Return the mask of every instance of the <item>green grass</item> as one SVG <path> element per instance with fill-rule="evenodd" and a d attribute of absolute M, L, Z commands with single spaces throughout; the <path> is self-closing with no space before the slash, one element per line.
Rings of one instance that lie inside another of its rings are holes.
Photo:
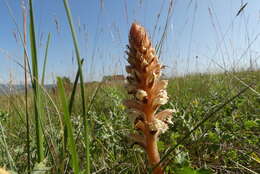
<path fill-rule="evenodd" d="M 38 64 L 37 51 L 36 40 L 34 24 L 34 18 L 32 0 L 29 1 L 30 25 L 30 40 L 31 56 L 32 68 L 32 72 L 31 77 L 32 77 L 31 81 L 34 95 L 34 112 L 35 118 L 36 134 L 37 150 L 38 162 L 42 162 L 44 158 L 44 140 L 42 128 L 42 118 L 41 118 L 44 113 L 43 107 L 41 90 L 39 86 L 38 69 Z"/>
<path fill-rule="evenodd" d="M 68 137 L 68 142 L 64 142 L 67 144 L 69 152 L 72 158 L 72 165 L 73 173 L 78 174 L 79 172 L 79 163 L 78 154 L 76 148 L 75 140 L 73 134 L 73 129 L 74 131 L 71 121 L 71 116 L 70 118 L 69 108 L 67 103 L 67 99 L 65 95 L 65 91 L 63 85 L 62 79 L 60 78 L 58 78 L 58 87 L 60 99 L 62 105 L 64 118 L 63 119 L 65 123 L 64 124 L 66 125 L 66 129 L 64 131 L 64 135 L 65 133 Z"/>
<path fill-rule="evenodd" d="M 147 159 L 144 152 L 137 146 L 133 145 L 129 140 L 128 134 L 134 130 L 127 117 L 126 109 L 122 103 L 128 96 L 122 83 L 84 83 L 82 67 L 83 61 L 80 52 L 68 1 L 63 1 L 71 33 L 78 64 L 76 77 L 72 84 L 67 78 L 58 77 L 57 88 L 51 89 L 43 89 L 46 67 L 48 63 L 48 48 L 50 44 L 51 34 L 49 34 L 47 39 L 41 79 L 39 82 L 39 71 L 32 0 L 30 0 L 30 35 L 31 65 L 29 69 L 33 87 L 28 91 L 28 97 L 24 98 L 24 93 L 14 93 L 0 95 L 0 166 L 4 166 L 16 173 L 26 173 L 30 172 L 34 174 L 38 172 L 49 173 L 97 173 L 102 174 L 135 173 L 139 174 L 146 173 Z M 170 127 L 170 131 L 162 135 L 158 144 L 159 150 L 167 166 L 164 170 L 168 173 L 260 173 L 260 153 L 259 149 L 260 139 L 260 71 L 252 71 L 231 72 L 215 74 L 193 74 L 182 77 L 170 78 L 168 88 L 169 102 L 161 108 L 177 109 L 173 119 L 174 124 Z M 246 88 L 245 93 L 239 93 Z M 225 101 L 233 97 L 229 102 Z M 249 89 L 248 85 L 253 85 Z"/>
<path fill-rule="evenodd" d="M 85 97 L 84 85 L 84 81 L 82 69 L 82 65 L 81 61 L 82 61 L 80 54 L 79 45 L 78 47 L 78 42 L 76 34 L 74 27 L 73 21 L 70 9 L 69 4 L 67 0 L 63 0 L 68 20 L 73 40 L 74 46 L 76 52 L 76 56 L 78 65 L 78 69 L 80 81 L 81 100 L 82 106 L 82 110 L 83 124 L 84 130 L 83 132 L 85 144 L 84 143 L 86 157 L 85 162 L 86 160 L 86 165 L 85 172 L 86 174 L 90 174 L 90 163 L 89 142 L 89 129 L 86 112 Z"/>
<path fill-rule="evenodd" d="M 162 135 L 159 144 L 159 148 L 162 155 L 177 144 L 181 144 L 166 158 L 169 164 L 166 170 L 170 173 L 176 171 L 207 168 L 211 172 L 216 171 L 220 173 L 248 173 L 247 168 L 256 172 L 260 172 L 258 159 L 260 155 L 258 146 L 260 125 L 259 117 L 260 113 L 259 107 L 260 99 L 253 91 L 248 90 L 224 107 L 195 131 L 183 142 L 182 138 L 203 119 L 206 114 L 229 98 L 237 94 L 244 86 L 232 77 L 225 74 L 197 74 L 170 79 L 168 90 L 170 101 L 164 108 L 174 108 L 178 110 L 173 119 L 174 124 L 170 127 L 170 131 Z M 125 109 L 122 102 L 127 96 L 123 86 L 119 84 L 110 85 L 106 84 L 90 83 L 85 85 L 86 103 L 88 107 L 87 115 L 91 137 L 90 146 L 90 158 L 91 172 L 108 173 L 143 173 L 145 169 L 146 157 L 139 147 L 131 145 L 127 137 L 132 128 L 129 123 Z M 81 96 L 80 92 L 75 92 L 75 101 L 71 114 L 69 114 L 67 99 L 57 99 L 58 94 L 48 91 L 58 108 L 57 112 L 51 102 L 46 102 L 47 113 L 51 115 L 51 123 L 46 117 L 42 119 L 44 133 L 48 140 L 52 142 L 51 146 L 44 142 L 45 156 L 47 162 L 46 166 L 50 167 L 49 173 L 54 173 L 62 170 L 56 165 L 62 162 L 66 166 L 72 162 L 66 169 L 66 174 L 75 169 L 76 164 L 72 161 L 78 160 L 80 171 L 85 171 L 84 163 L 85 157 L 85 144 L 82 123 Z M 14 110 L 8 108 L 6 104 L 6 97 L 0 96 L 1 114 L 0 119 L 3 129 L 8 150 L 19 172 L 23 173 L 26 169 L 26 149 L 24 145 L 26 127 Z M 75 139 L 74 150 L 63 151 L 63 136 L 58 115 L 62 114 L 64 118 L 71 123 L 67 139 Z M 260 71 L 245 71 L 245 72 L 232 73 L 249 84 L 249 82 L 254 82 L 256 91 L 260 91 Z M 11 164 L 5 150 L 1 146 L 0 155 L 0 166 L 6 165 L 10 168 Z M 9 98 L 14 99 L 13 103 L 23 112 L 23 98 L 18 94 Z M 32 140 L 31 145 L 32 165 L 37 164 L 34 160 L 37 153 L 37 143 Z M 29 109 L 30 116 L 34 112 L 32 104 L 33 98 L 31 91 L 28 99 L 30 104 Z M 71 93 L 72 87 L 66 87 L 65 83 L 65 95 Z M 59 79 L 59 94 L 64 97 Z M 30 132 L 35 132 L 36 127 L 31 125 Z M 36 137 L 32 133 L 31 138 Z M 78 157 L 74 156 L 78 152 Z M 70 119 L 66 118 L 70 115 Z"/>

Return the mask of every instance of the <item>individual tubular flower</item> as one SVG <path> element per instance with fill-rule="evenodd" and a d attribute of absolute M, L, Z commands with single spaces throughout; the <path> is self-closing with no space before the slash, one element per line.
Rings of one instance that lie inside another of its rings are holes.
<path fill-rule="evenodd" d="M 143 147 L 147 153 L 148 159 L 151 166 L 159 164 L 160 158 L 157 146 L 157 142 L 159 135 L 165 132 L 168 128 L 168 124 L 172 123 L 171 121 L 174 110 L 168 109 L 157 113 L 158 108 L 162 105 L 166 104 L 168 100 L 166 89 L 169 81 L 160 79 L 161 71 L 164 67 L 159 62 L 158 58 L 155 54 L 155 50 L 152 46 L 151 42 L 144 28 L 138 24 L 133 23 L 130 30 L 128 50 L 126 52 L 128 56 L 128 61 L 129 65 L 126 66 L 126 71 L 128 75 L 127 79 L 128 83 L 126 87 L 128 93 L 132 95 L 132 99 L 124 101 L 124 105 L 131 111 L 129 113 L 137 133 L 130 135 L 132 140 Z M 160 174 L 164 173 L 162 167 L 160 165 L 153 170 L 153 174 Z"/>

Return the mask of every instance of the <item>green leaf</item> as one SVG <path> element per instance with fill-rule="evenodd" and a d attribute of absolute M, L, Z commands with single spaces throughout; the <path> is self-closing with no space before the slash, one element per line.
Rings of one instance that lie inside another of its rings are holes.
<path fill-rule="evenodd" d="M 38 163 L 36 163 L 35 167 L 33 169 L 31 174 L 45 174 L 52 168 L 48 167 L 47 166 L 47 161 L 45 158 L 42 162 Z"/>
<path fill-rule="evenodd" d="M 51 32 L 50 34 L 49 32 L 46 46 L 45 53 L 45 55 L 43 68 L 42 75 L 42 83 L 41 81 L 42 85 L 44 85 L 45 75 L 47 60 L 48 54 L 48 50 L 51 36 Z"/>
<path fill-rule="evenodd" d="M 177 152 L 176 158 L 175 158 L 177 163 L 183 165 L 187 165 L 188 163 L 188 152 L 183 152 L 183 151 L 179 153 Z"/>
<path fill-rule="evenodd" d="M 157 144 L 159 151 L 161 151 L 165 149 L 165 145 L 164 142 L 160 141 L 158 141 Z"/>
<path fill-rule="evenodd" d="M 41 126 L 41 116 L 42 116 L 44 112 L 43 108 L 44 108 L 41 98 L 41 93 L 39 85 L 38 76 L 38 60 L 37 56 L 36 37 L 35 33 L 34 16 L 33 9 L 32 0 L 29 1 L 30 13 L 30 44 L 31 50 L 32 70 L 32 79 L 31 77 L 34 98 L 35 118 L 36 134 L 37 152 L 38 158 L 38 162 L 41 162 L 44 158 L 44 143 L 43 130 Z"/>
<path fill-rule="evenodd" d="M 178 170 L 174 173 L 179 174 L 198 174 L 197 171 L 192 169 L 193 168 L 187 167 L 182 167 L 184 168 L 176 169 Z"/>
<path fill-rule="evenodd" d="M 176 174 L 210 174 L 213 173 L 209 170 L 205 169 L 201 169 L 197 170 L 193 169 L 190 167 L 184 167 L 177 169 L 175 173 Z"/>
<path fill-rule="evenodd" d="M 86 116 L 85 100 L 84 83 L 84 79 L 82 70 L 82 66 L 80 52 L 78 44 L 78 42 L 75 29 L 74 26 L 70 8 L 69 5 L 68 0 L 63 0 L 64 5 L 66 12 L 68 21 L 70 28 L 74 46 L 75 49 L 78 66 L 80 82 L 80 86 L 82 103 L 82 115 L 83 119 L 84 131 L 83 133 L 85 145 L 86 165 L 85 169 L 87 174 L 90 174 L 90 150 L 89 148 L 90 144 L 89 133 L 90 135 L 89 130 L 88 122 Z"/>
<path fill-rule="evenodd" d="M 248 120 L 244 122 L 245 129 L 247 129 L 247 130 L 252 128 L 257 127 L 257 123 L 256 122 L 251 120 Z"/>
<path fill-rule="evenodd" d="M 70 117 L 69 108 L 67 103 L 67 99 L 65 95 L 65 90 L 63 86 L 62 79 L 59 77 L 57 78 L 58 82 L 58 90 L 60 98 L 60 100 L 62 104 L 64 119 L 65 124 L 66 126 L 66 130 L 65 130 L 68 136 L 68 145 L 69 149 L 68 149 L 72 158 L 72 168 L 75 174 L 78 174 L 79 172 L 79 161 L 78 154 L 76 150 L 76 144 L 73 135 L 74 130 L 72 124 Z"/>
<path fill-rule="evenodd" d="M 210 170 L 206 169 L 200 169 L 196 172 L 199 174 L 211 174 L 212 172 Z"/>
<path fill-rule="evenodd" d="M 217 134 L 213 132 L 209 131 L 208 136 L 210 141 L 214 143 L 218 143 L 219 142 L 219 138 Z"/>
<path fill-rule="evenodd" d="M 254 151 L 251 155 L 251 159 L 252 157 L 256 162 L 260 164 L 260 158 Z"/>

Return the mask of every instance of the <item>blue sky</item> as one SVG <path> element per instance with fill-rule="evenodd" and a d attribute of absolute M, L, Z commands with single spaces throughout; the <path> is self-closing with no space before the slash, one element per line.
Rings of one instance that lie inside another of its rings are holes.
<path fill-rule="evenodd" d="M 163 46 L 162 53 L 160 58 L 162 62 L 168 66 L 165 72 L 168 76 L 175 75 L 179 75 L 196 72 L 205 72 L 209 71 L 214 72 L 232 68 L 248 68 L 250 63 L 255 66 L 259 66 L 260 46 L 258 35 L 260 32 L 260 0 L 243 1 L 237 0 L 174 0 L 173 14 L 170 19 L 169 26 L 166 39 Z M 166 20 L 170 0 L 79 0 L 75 1 L 69 0 L 74 20 L 77 31 L 81 54 L 85 60 L 84 73 L 85 71 L 85 81 L 100 80 L 103 75 L 124 73 L 124 67 L 126 63 L 126 57 L 124 52 L 128 41 L 128 33 L 131 23 L 136 21 L 146 27 L 152 38 L 154 46 L 158 42 L 161 37 Z M 48 32 L 52 34 L 47 65 L 47 83 L 52 83 L 56 76 L 68 76 L 72 79 L 74 78 L 76 69 L 76 61 L 70 33 L 62 0 L 33 0 L 37 35 L 39 66 L 42 66 Z M 0 0 L 0 16 L 1 21 L 0 34 L 1 39 L 0 46 L 0 83 L 7 83 L 12 79 L 13 83 L 23 83 L 23 77 L 22 68 L 18 66 L 16 62 L 23 63 L 23 51 L 21 42 L 18 36 L 18 30 L 22 31 L 22 18 L 21 1 L 17 0 Z M 242 5 L 248 1 L 248 5 L 240 15 L 236 17 L 236 14 Z M 8 4 L 19 27 L 17 28 L 6 5 Z"/>

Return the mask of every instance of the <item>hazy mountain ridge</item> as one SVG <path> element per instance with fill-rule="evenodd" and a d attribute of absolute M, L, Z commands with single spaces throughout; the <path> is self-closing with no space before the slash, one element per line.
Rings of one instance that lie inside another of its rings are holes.
<path fill-rule="evenodd" d="M 8 84 L 0 84 L 0 94 L 7 93 L 22 92 L 24 91 L 25 87 L 25 85 L 21 84 L 10 85 Z M 57 86 L 54 84 L 49 84 L 44 86 L 46 87 L 44 88 L 49 89 Z M 30 85 L 28 85 L 31 90 L 31 88 L 33 86 Z"/>

